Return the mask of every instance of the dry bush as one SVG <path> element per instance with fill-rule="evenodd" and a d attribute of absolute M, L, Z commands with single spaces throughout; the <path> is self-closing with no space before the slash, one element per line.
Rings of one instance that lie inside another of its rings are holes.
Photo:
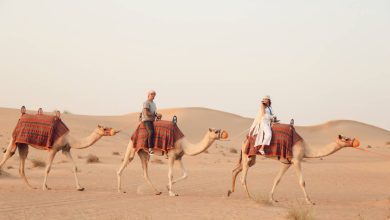
<path fill-rule="evenodd" d="M 12 166 L 7 166 L 7 169 L 14 169 L 14 167 Z"/>
<path fill-rule="evenodd" d="M 255 202 L 262 205 L 270 206 L 274 205 L 272 203 L 266 195 L 263 194 L 259 194 L 253 198 Z"/>
<path fill-rule="evenodd" d="M 118 152 L 113 152 L 112 155 L 119 156 L 121 154 Z"/>
<path fill-rule="evenodd" d="M 234 148 L 230 148 L 229 152 L 235 154 L 239 153 L 238 152 L 238 150 Z"/>
<path fill-rule="evenodd" d="M 11 174 L 3 170 L 0 170 L 0 177 L 10 177 L 11 175 Z"/>
<path fill-rule="evenodd" d="M 209 154 L 209 151 L 207 150 L 203 152 L 206 154 Z"/>
<path fill-rule="evenodd" d="M 164 164 L 164 163 L 161 159 L 157 158 L 153 158 L 155 159 L 151 160 L 152 163 L 160 164 Z"/>
<path fill-rule="evenodd" d="M 89 163 L 98 163 L 101 161 L 99 159 L 96 155 L 90 154 L 87 156 L 86 162 Z"/>
<path fill-rule="evenodd" d="M 308 207 L 300 203 L 296 203 L 289 206 L 288 211 L 287 219 L 292 220 L 314 220 L 314 219 L 311 208 Z"/>
<path fill-rule="evenodd" d="M 390 141 L 388 141 L 387 140 L 386 145 L 390 145 Z"/>
<path fill-rule="evenodd" d="M 31 159 L 32 166 L 33 168 L 38 167 L 45 167 L 46 165 L 46 164 L 43 160 L 37 159 Z"/>
<path fill-rule="evenodd" d="M 63 114 L 72 114 L 70 111 L 66 110 L 65 111 L 64 109 Z"/>
<path fill-rule="evenodd" d="M 367 148 L 372 148 L 372 146 L 371 145 L 367 145 Z"/>

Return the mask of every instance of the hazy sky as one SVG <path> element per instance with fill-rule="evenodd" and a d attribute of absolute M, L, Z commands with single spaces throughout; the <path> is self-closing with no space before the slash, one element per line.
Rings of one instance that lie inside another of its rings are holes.
<path fill-rule="evenodd" d="M 142 1 L 118 0 L 103 1 L 95 0 L 37 1 L 0 0 L 0 106 L 18 108 L 25 104 L 29 110 L 42 107 L 46 110 L 60 109 L 79 114 L 116 115 L 139 111 L 149 89 L 157 90 L 156 102 L 159 108 L 187 107 L 196 106 L 207 107 L 251 117 L 255 117 L 261 97 L 266 94 L 271 95 L 275 112 L 281 120 L 288 121 L 292 116 L 299 125 L 317 124 L 336 119 L 353 119 L 390 129 L 390 1 L 386 0 L 271 1 L 227 0 L 220 1 L 206 0 L 187 1 L 179 0 Z"/>

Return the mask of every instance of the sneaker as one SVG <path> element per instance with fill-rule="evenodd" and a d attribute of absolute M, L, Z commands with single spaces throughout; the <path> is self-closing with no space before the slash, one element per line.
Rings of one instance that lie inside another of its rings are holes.
<path fill-rule="evenodd" d="M 154 154 L 153 148 L 149 148 L 149 150 L 148 151 L 150 156 L 153 156 Z"/>
<path fill-rule="evenodd" d="M 261 149 L 258 151 L 261 155 L 265 155 L 265 151 Z"/>

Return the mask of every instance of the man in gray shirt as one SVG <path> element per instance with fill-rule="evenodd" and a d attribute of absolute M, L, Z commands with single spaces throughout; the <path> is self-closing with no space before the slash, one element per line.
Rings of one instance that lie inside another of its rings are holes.
<path fill-rule="evenodd" d="M 148 92 L 148 96 L 147 100 L 143 103 L 143 108 L 141 118 L 148 133 L 148 144 L 149 154 L 152 155 L 154 154 L 153 150 L 154 144 L 154 126 L 153 122 L 157 119 L 161 119 L 162 115 L 157 113 L 157 108 L 155 102 L 154 104 L 154 99 L 156 95 L 156 91 L 152 90 Z"/>

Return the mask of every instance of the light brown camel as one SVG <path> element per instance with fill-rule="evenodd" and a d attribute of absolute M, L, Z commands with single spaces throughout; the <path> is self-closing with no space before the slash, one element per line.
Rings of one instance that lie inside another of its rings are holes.
<path fill-rule="evenodd" d="M 228 136 L 227 132 L 215 129 L 210 128 L 204 137 L 200 142 L 196 144 L 192 144 L 184 137 L 180 139 L 174 144 L 174 148 L 168 152 L 168 164 L 169 168 L 168 175 L 168 186 L 167 186 L 170 196 L 178 196 L 178 194 L 172 191 L 172 185 L 178 182 L 187 178 L 187 173 L 184 167 L 182 159 L 184 155 L 194 156 L 199 154 L 205 151 L 213 144 L 215 140 L 226 139 Z M 118 192 L 124 192 L 121 188 L 121 176 L 123 171 L 128 164 L 132 161 L 134 157 L 137 152 L 133 146 L 133 142 L 130 140 L 127 149 L 123 162 L 121 166 L 117 172 L 118 188 Z M 150 157 L 148 153 L 143 150 L 138 150 L 138 156 L 140 157 L 144 174 L 144 177 L 146 181 L 154 191 L 157 196 L 161 194 L 152 183 L 148 175 L 148 164 Z M 183 175 L 179 178 L 173 181 L 173 168 L 175 160 L 179 161 Z"/>
<path fill-rule="evenodd" d="M 293 157 L 290 163 L 285 163 L 281 160 L 281 167 L 279 172 L 274 180 L 273 186 L 271 191 L 269 195 L 269 200 L 273 203 L 278 201 L 274 200 L 273 195 L 276 187 L 287 170 L 292 164 L 296 169 L 297 175 L 299 179 L 299 183 L 304 193 L 305 199 L 308 204 L 314 204 L 309 198 L 306 192 L 305 187 L 305 182 L 303 178 L 301 167 L 301 163 L 304 158 L 318 158 L 327 156 L 336 152 L 341 149 L 345 147 L 357 147 L 361 144 L 357 139 L 353 139 L 349 138 L 339 135 L 335 142 L 329 144 L 323 147 L 319 148 L 314 148 L 307 144 L 303 139 L 297 142 L 293 147 Z M 245 190 L 248 196 L 248 197 L 252 198 L 248 190 L 246 181 L 248 169 L 253 166 L 256 162 L 256 156 L 248 157 L 245 151 L 245 147 L 248 141 L 245 141 L 242 146 L 239 162 L 232 172 L 232 188 L 227 192 L 229 197 L 235 190 L 235 184 L 237 176 L 242 170 L 241 183 Z"/>
<path fill-rule="evenodd" d="M 86 148 L 91 146 L 104 136 L 112 136 L 119 132 L 114 130 L 115 129 L 104 127 L 99 125 L 89 136 L 82 139 L 76 139 L 69 135 L 69 132 L 56 140 L 51 147 L 49 151 L 49 156 L 47 165 L 45 171 L 45 175 L 43 183 L 43 190 L 49 189 L 47 186 L 47 178 L 49 173 L 55 156 L 58 151 L 62 150 L 62 153 L 72 162 L 73 166 L 73 171 L 76 183 L 77 190 L 82 191 L 85 189 L 80 186 L 77 175 L 77 167 L 71 155 L 70 150 L 71 148 L 80 149 Z M 16 146 L 18 148 L 20 159 L 20 163 L 19 172 L 26 185 L 32 189 L 36 189 L 30 185 L 25 175 L 25 161 L 27 157 L 28 153 L 28 149 L 29 145 L 25 144 L 17 143 Z M 12 151 L 14 148 L 13 143 L 13 139 L 11 139 L 10 143 L 6 150 L 0 163 L 0 173 L 2 167 L 8 159 L 14 155 Z M 40 149 L 40 146 L 35 148 Z"/>

